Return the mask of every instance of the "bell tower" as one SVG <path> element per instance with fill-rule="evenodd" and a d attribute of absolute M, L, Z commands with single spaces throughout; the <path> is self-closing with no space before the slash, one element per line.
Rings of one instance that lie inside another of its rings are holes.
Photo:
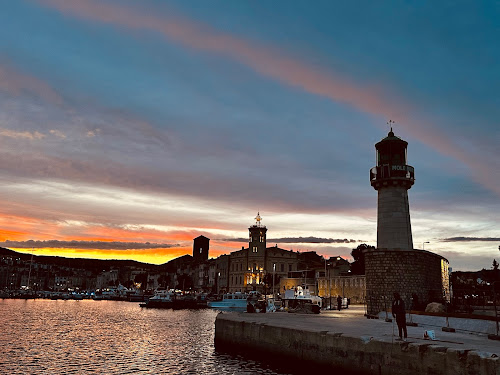
<path fill-rule="evenodd" d="M 266 226 L 261 224 L 262 219 L 258 213 L 255 219 L 256 220 L 256 224 L 249 227 L 249 257 L 264 257 L 266 249 L 266 234 L 267 230 Z"/>
<path fill-rule="evenodd" d="M 377 232 L 377 249 L 396 250 L 413 250 L 413 245 L 408 198 L 408 191 L 414 183 L 414 168 L 407 164 L 407 142 L 394 135 L 392 127 L 388 135 L 375 145 L 376 151 L 376 166 L 370 169 L 370 181 L 373 188 L 378 191 Z"/>

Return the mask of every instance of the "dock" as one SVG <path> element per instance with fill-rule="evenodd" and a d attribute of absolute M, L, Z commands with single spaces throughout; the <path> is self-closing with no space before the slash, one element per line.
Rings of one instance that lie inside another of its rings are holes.
<path fill-rule="evenodd" d="M 327 369 L 341 370 L 349 374 L 391 375 L 395 374 L 416 375 L 426 374 L 439 375 L 500 375 L 500 341 L 489 339 L 487 332 L 472 332 L 466 329 L 458 329 L 454 332 L 441 331 L 441 321 L 427 317 L 417 326 L 408 326 L 408 338 L 406 342 L 398 340 L 398 330 L 395 321 L 386 322 L 383 314 L 377 319 L 366 319 L 364 306 L 356 305 L 340 311 L 327 310 L 317 314 L 296 314 L 281 312 L 260 314 L 238 313 L 221 313 L 217 316 L 215 324 L 215 343 L 217 350 L 228 348 L 238 348 L 249 353 L 260 353 L 289 360 L 301 365 Z M 435 340 L 424 339 L 425 330 L 434 330 Z M 462 322 L 462 327 L 468 326 Z"/>

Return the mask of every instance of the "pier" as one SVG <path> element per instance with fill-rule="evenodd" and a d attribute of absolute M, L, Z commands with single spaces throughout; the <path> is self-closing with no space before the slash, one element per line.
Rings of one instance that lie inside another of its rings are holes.
<path fill-rule="evenodd" d="M 336 369 L 340 369 L 350 374 L 354 373 L 376 375 L 394 374 L 417 375 L 425 374 L 440 375 L 500 375 L 500 341 L 490 340 L 486 333 L 467 331 L 467 321 L 461 322 L 461 328 L 453 332 L 445 332 L 441 330 L 439 318 L 427 317 L 417 326 L 408 326 L 408 342 L 398 341 L 397 327 L 395 322 L 385 322 L 385 313 L 381 313 L 379 319 L 366 319 L 364 307 L 357 305 L 341 311 L 322 311 L 320 315 L 294 314 L 282 312 L 262 314 L 234 313 L 221 313 L 217 316 L 215 324 L 215 344 L 217 349 L 235 348 L 252 353 L 260 353 L 292 361 L 298 365 Z M 425 330 L 435 330 L 436 340 L 423 339 Z"/>

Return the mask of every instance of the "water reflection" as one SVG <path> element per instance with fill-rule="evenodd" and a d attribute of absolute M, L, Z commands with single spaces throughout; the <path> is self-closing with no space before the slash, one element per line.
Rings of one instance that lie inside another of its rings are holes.
<path fill-rule="evenodd" d="M 4 374 L 132 374 L 139 373 L 158 374 L 282 374 L 274 367 L 236 355 L 219 353 L 214 350 L 214 323 L 217 312 L 210 310 L 170 310 L 142 309 L 135 303 L 113 301 L 11 300 L 0 300 L 0 355 L 0 368 Z"/>

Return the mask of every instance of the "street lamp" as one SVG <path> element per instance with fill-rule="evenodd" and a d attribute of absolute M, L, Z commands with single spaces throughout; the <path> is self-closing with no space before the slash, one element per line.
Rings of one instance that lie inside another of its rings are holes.
<path fill-rule="evenodd" d="M 329 266 L 332 264 L 328 263 L 327 264 L 327 259 L 325 259 L 325 276 L 326 282 L 325 299 L 326 301 L 327 295 L 327 291 L 328 293 L 329 303 L 331 306 L 331 293 L 329 279 L 329 270 L 327 270 L 327 265 Z"/>
<path fill-rule="evenodd" d="M 427 243 L 431 243 L 428 241 L 424 242 L 423 243 L 422 250 L 425 250 L 425 244 Z"/>
<path fill-rule="evenodd" d="M 277 264 L 273 263 L 273 299 L 275 299 L 275 271 L 276 265 Z"/>

